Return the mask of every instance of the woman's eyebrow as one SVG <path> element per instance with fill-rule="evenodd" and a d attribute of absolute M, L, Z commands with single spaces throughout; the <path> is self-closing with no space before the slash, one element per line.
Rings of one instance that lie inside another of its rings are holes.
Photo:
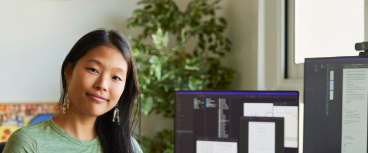
<path fill-rule="evenodd" d="M 121 72 L 122 73 L 126 72 L 122 69 L 117 67 L 115 68 L 113 68 Z"/>
<path fill-rule="evenodd" d="M 95 59 L 91 59 L 86 62 L 92 62 L 102 66 L 103 64 L 99 61 Z M 115 69 L 122 72 L 122 73 L 126 72 L 121 68 L 117 67 L 115 68 L 113 69 Z"/>
<path fill-rule="evenodd" d="M 99 65 L 101 65 L 103 64 L 99 61 L 95 59 L 91 59 L 86 62 L 93 62 Z"/>

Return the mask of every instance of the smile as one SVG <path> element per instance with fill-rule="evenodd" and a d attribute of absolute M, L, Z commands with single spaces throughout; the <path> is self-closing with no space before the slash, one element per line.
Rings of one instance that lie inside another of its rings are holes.
<path fill-rule="evenodd" d="M 86 93 L 90 98 L 98 102 L 105 102 L 108 100 L 100 96 L 92 94 L 93 95 L 91 95 L 87 93 Z"/>

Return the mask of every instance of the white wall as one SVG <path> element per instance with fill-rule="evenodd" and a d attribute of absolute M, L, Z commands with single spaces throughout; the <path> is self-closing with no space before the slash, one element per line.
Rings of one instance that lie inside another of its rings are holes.
<path fill-rule="evenodd" d="M 222 6 L 224 10 L 224 15 L 228 22 L 228 29 L 226 33 L 232 42 L 232 51 L 229 55 L 225 57 L 224 62 L 225 65 L 231 67 L 236 70 L 237 74 L 233 81 L 234 82 L 230 89 L 237 90 L 257 90 L 257 78 L 258 36 L 258 0 L 232 0 L 230 1 L 223 1 Z"/>
<path fill-rule="evenodd" d="M 364 0 L 342 1 L 330 0 L 309 0 L 307 1 L 295 1 L 295 55 L 295 63 L 304 63 L 304 58 L 341 56 L 356 56 L 357 54 L 354 48 L 354 43 L 361 42 L 364 40 Z"/>
<path fill-rule="evenodd" d="M 55 0 L 46 1 L 30 0 L 1 0 L 0 5 L 0 102 L 52 102 L 57 101 L 60 95 L 60 75 L 61 65 L 66 55 L 70 50 L 76 41 L 85 34 L 100 27 L 111 28 L 115 28 L 127 35 L 126 25 L 126 21 L 136 7 L 137 0 Z"/>

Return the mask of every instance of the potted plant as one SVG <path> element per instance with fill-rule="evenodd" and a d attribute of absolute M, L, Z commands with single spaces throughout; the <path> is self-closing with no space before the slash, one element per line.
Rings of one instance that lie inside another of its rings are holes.
<path fill-rule="evenodd" d="M 142 9 L 136 9 L 131 17 L 128 21 L 128 28 L 141 27 L 144 31 L 136 38 L 131 38 L 133 52 L 136 59 L 137 69 L 141 91 L 142 112 L 146 115 L 154 112 L 170 118 L 174 118 L 174 104 L 175 98 L 174 92 L 177 90 L 226 90 L 231 84 L 235 74 L 235 70 L 223 66 L 221 62 L 221 58 L 231 51 L 231 41 L 223 35 L 227 25 L 226 19 L 216 16 L 216 10 L 221 8 L 217 5 L 221 0 L 211 3 L 207 0 L 194 0 L 188 3 L 186 11 L 180 11 L 175 1 L 169 0 L 142 0 L 137 3 L 144 6 Z M 173 138 L 174 134 L 172 130 L 163 130 L 157 134 L 155 138 L 151 139 L 143 137 L 146 152 L 173 152 Z M 193 39 L 196 43 L 194 46 L 188 46 L 188 41 Z M 187 48 L 193 48 L 191 51 Z"/>

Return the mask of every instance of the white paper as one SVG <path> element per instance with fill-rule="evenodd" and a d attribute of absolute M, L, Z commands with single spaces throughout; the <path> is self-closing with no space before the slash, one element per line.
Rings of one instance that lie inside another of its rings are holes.
<path fill-rule="evenodd" d="M 237 143 L 235 142 L 227 142 L 211 141 L 197 140 L 196 143 L 196 153 L 238 153 L 237 150 Z"/>
<path fill-rule="evenodd" d="M 362 132 L 346 131 L 344 131 L 342 135 L 342 147 L 341 152 L 344 153 L 366 153 L 367 151 L 366 149 L 367 141 L 361 141 L 363 140 L 367 140 L 367 136 L 366 134 L 362 134 Z"/>
<path fill-rule="evenodd" d="M 334 81 L 332 79 L 330 82 L 330 91 L 333 91 L 334 89 Z"/>
<path fill-rule="evenodd" d="M 342 153 L 353 153 L 367 152 L 367 110 L 368 76 L 368 68 L 350 68 L 348 69 L 343 69 L 343 84 L 342 107 L 342 126 L 341 149 Z"/>
<path fill-rule="evenodd" d="M 273 117 L 273 103 L 245 103 L 243 104 L 244 110 L 244 116 L 262 117 Z"/>
<path fill-rule="evenodd" d="M 249 124 L 248 152 L 249 153 L 275 153 L 275 122 L 254 122 L 250 121 Z"/>
<path fill-rule="evenodd" d="M 296 106 L 275 106 L 274 109 L 274 117 L 284 117 L 284 136 L 285 134 L 284 141 L 284 145 L 285 147 L 296 148 L 298 147 L 298 107 Z"/>
<path fill-rule="evenodd" d="M 333 100 L 334 92 L 335 91 L 330 91 L 329 99 L 332 100 Z"/>

